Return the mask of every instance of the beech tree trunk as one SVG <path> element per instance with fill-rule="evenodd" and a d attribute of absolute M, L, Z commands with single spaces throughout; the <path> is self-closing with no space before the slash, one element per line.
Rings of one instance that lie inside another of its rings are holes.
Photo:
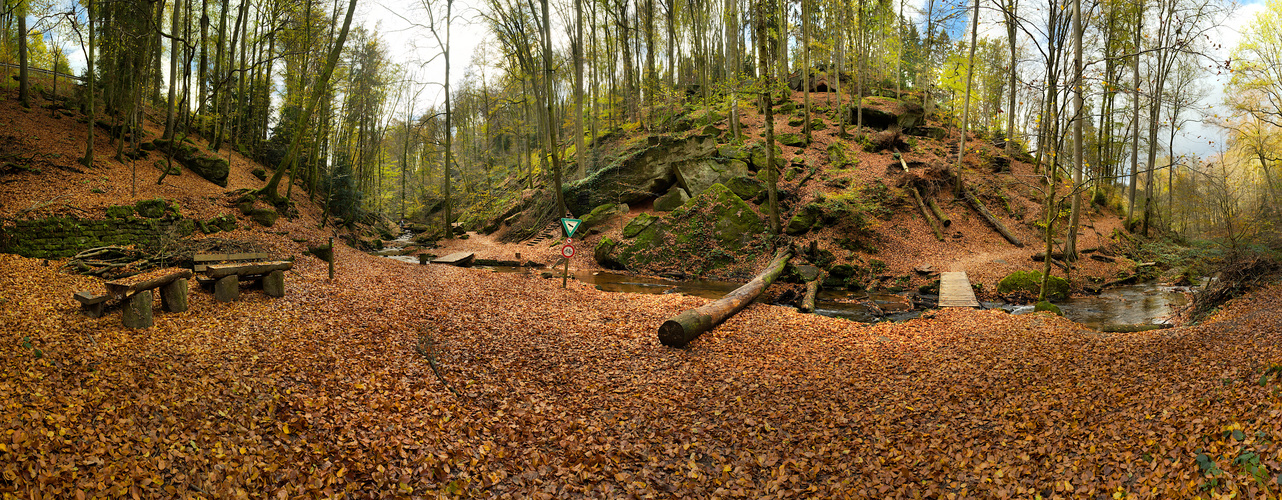
<path fill-rule="evenodd" d="M 703 333 L 710 330 L 743 309 L 760 295 L 782 272 L 787 262 L 792 256 L 791 247 L 779 249 L 772 262 L 751 281 L 726 295 L 722 298 L 697 308 L 685 311 L 667 320 L 659 327 L 658 334 L 660 341 L 665 345 L 672 347 L 683 347 Z"/>
<path fill-rule="evenodd" d="M 325 67 L 315 83 L 311 96 L 298 121 L 300 125 L 309 122 L 323 94 L 336 65 L 349 31 L 357 0 L 351 0 L 349 4 L 345 19 L 338 37 L 330 53 Z M 277 190 L 284 173 L 297 161 L 301 145 L 301 141 L 304 134 L 296 133 L 286 155 L 267 184 L 256 193 L 260 195 L 266 195 L 273 204 L 281 200 Z"/>

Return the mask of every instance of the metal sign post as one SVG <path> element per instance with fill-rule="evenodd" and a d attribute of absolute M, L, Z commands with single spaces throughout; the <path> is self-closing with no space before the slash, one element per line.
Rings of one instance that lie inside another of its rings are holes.
<path fill-rule="evenodd" d="M 565 260 L 565 264 L 563 274 L 563 282 L 562 284 L 563 288 L 567 288 L 569 262 L 571 257 L 575 254 L 575 249 L 571 239 L 567 239 L 566 243 L 562 248 L 561 253 Z"/>

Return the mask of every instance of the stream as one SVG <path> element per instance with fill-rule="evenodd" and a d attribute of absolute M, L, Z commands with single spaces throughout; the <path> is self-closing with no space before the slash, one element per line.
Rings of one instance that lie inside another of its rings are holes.
<path fill-rule="evenodd" d="M 1128 325 L 1162 323 L 1174 312 L 1188 304 L 1191 287 L 1175 287 L 1152 283 L 1141 283 L 1110 288 L 1095 296 L 1075 296 L 1057 303 L 1066 318 L 1088 327 L 1097 329 L 1107 325 Z M 914 306 L 909 295 L 884 292 L 855 292 L 836 290 L 821 290 L 816 299 L 816 314 L 867 323 L 882 321 L 901 321 L 918 317 L 922 311 Z M 710 280 L 675 281 L 603 271 L 576 270 L 571 273 L 571 278 L 590 284 L 601 291 L 649 294 L 678 293 L 710 299 L 717 299 L 739 287 L 741 283 Z M 1032 305 L 1015 305 L 998 302 L 983 302 L 985 309 L 1002 309 L 1015 314 L 1032 313 Z M 542 273 L 544 269 L 502 266 L 474 266 L 471 268 L 503 273 Z M 401 245 L 394 244 L 387 249 L 374 254 L 418 266 L 418 257 L 397 255 Z M 408 236 L 401 237 L 408 244 Z M 933 302 L 934 296 L 926 296 Z M 559 277 L 559 270 L 553 272 Z"/>

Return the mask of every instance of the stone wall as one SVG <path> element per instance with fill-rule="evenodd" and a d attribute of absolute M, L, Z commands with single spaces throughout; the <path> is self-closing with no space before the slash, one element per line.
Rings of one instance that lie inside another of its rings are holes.
<path fill-rule="evenodd" d="M 30 258 L 60 258 L 69 257 L 87 249 L 104 246 L 156 246 L 165 240 L 191 236 L 197 229 L 206 234 L 236 229 L 236 218 L 228 214 L 208 221 L 183 218 L 178 212 L 178 208 L 162 200 L 141 200 L 137 205 L 110 206 L 106 209 L 106 219 L 82 219 L 74 217 L 53 217 L 44 219 L 0 221 L 0 252 L 16 254 Z"/>
<path fill-rule="evenodd" d="M 164 238 L 177 238 L 191 235 L 195 228 L 194 221 L 180 218 L 152 219 L 134 217 L 93 220 L 55 217 L 41 220 L 19 220 L 10 225 L 0 227 L 0 251 L 16 254 L 31 258 L 58 258 L 69 257 L 89 248 L 104 246 L 150 245 Z"/>

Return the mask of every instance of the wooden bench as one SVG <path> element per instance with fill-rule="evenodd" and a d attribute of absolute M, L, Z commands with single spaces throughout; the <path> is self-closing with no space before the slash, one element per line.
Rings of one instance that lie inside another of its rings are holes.
<path fill-rule="evenodd" d="M 279 260 L 267 261 L 270 255 L 263 253 L 243 253 L 239 254 L 199 254 L 193 257 L 195 271 L 205 275 L 199 280 L 203 284 L 213 284 L 215 299 L 222 302 L 232 302 L 239 299 L 239 281 L 244 280 L 261 280 L 265 294 L 272 297 L 282 297 L 284 293 L 284 271 L 292 269 L 292 261 Z"/>
<path fill-rule="evenodd" d="M 76 292 L 73 297 L 81 304 L 82 311 L 90 317 L 96 318 L 102 316 L 110 300 L 116 300 L 124 304 L 122 317 L 124 325 L 130 328 L 144 328 L 153 326 L 152 307 L 154 296 L 152 289 L 161 288 L 162 307 L 168 312 L 182 312 L 188 310 L 188 278 L 192 277 L 192 270 L 177 268 L 164 268 L 104 283 L 107 293 L 97 293 L 89 291 Z"/>

